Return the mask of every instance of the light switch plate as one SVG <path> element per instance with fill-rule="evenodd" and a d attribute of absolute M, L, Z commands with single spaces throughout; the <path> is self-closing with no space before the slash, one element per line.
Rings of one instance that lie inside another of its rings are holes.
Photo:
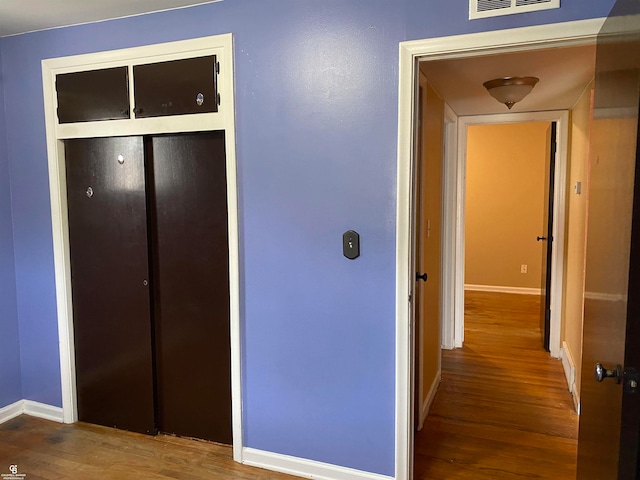
<path fill-rule="evenodd" d="M 345 257 L 352 260 L 356 258 L 360 255 L 360 245 L 359 234 L 352 230 L 347 230 L 343 235 L 343 253 Z"/>

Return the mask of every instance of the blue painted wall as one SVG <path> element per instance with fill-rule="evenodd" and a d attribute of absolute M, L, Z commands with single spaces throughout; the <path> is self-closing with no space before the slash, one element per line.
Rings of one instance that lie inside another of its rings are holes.
<path fill-rule="evenodd" d="M 138 17 L 3 38 L 0 48 L 4 64 L 8 154 L 12 175 L 16 276 L 24 397 L 61 406 L 49 195 L 40 65 L 41 59 L 233 32 L 235 44 L 238 160 L 241 243 L 241 296 L 243 352 L 244 422 L 246 446 L 389 475 L 394 474 L 395 382 L 395 246 L 398 43 L 404 40 L 604 16 L 614 0 L 563 0 L 563 9 L 469 22 L 466 0 L 431 1 L 415 0 L 246 0 L 225 2 Z M 351 228 L 361 233 L 362 256 L 353 262 L 341 254 L 341 234 Z"/>
<path fill-rule="evenodd" d="M 1 54 L 0 57 L 0 408 L 22 399 L 19 340 L 19 328 L 16 304 L 16 290 L 12 217 L 11 210 L 10 174 L 7 149 L 6 125 L 4 111 L 4 96 L 3 91 L 4 79 Z M 0 50 L 3 42 L 0 38 Z"/>

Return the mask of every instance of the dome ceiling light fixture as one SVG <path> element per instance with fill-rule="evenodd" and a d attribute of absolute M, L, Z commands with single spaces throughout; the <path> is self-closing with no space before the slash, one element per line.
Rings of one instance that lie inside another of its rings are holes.
<path fill-rule="evenodd" d="M 500 102 L 506 105 L 510 110 L 514 104 L 520 101 L 530 93 L 535 85 L 540 81 L 535 77 L 506 77 L 504 78 L 499 78 L 487 81 L 483 84 L 490 94 Z"/>

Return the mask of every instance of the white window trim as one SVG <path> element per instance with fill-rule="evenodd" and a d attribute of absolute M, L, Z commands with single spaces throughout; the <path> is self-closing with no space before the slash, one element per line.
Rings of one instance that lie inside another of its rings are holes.
<path fill-rule="evenodd" d="M 231 375 L 233 448 L 234 460 L 242 462 L 242 415 L 240 318 L 239 255 L 238 216 L 233 55 L 233 42 L 232 33 L 181 41 L 89 54 L 42 60 L 42 71 L 50 190 L 59 344 L 61 368 L 62 406 L 64 423 L 77 422 L 77 397 L 75 369 L 68 224 L 64 151 L 64 139 L 221 130 L 225 132 L 229 251 Z M 150 118 L 64 124 L 58 124 L 55 80 L 56 74 L 119 66 L 141 64 L 195 57 L 215 54 L 220 66 L 218 89 L 222 99 L 218 112 Z"/>

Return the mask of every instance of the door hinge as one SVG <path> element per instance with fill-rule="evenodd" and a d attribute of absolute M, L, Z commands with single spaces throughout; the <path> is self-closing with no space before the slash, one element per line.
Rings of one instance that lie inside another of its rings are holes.
<path fill-rule="evenodd" d="M 221 97 L 219 93 L 217 93 L 216 96 L 217 105 L 220 106 L 221 104 Z"/>
<path fill-rule="evenodd" d="M 637 369 L 633 368 L 629 368 L 624 370 L 623 375 L 623 389 L 624 393 L 629 393 L 633 394 L 637 393 L 640 381 L 640 377 Z"/>
<path fill-rule="evenodd" d="M 412 295 L 413 294 L 409 294 L 408 298 L 408 302 L 411 303 L 412 303 L 413 298 Z"/>
<path fill-rule="evenodd" d="M 215 72 L 216 74 L 220 74 L 220 64 L 219 62 L 215 62 Z"/>

